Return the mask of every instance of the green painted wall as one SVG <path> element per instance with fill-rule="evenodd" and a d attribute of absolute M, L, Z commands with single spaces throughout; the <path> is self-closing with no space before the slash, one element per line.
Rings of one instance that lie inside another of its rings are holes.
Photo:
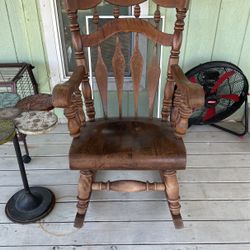
<path fill-rule="evenodd" d="M 250 22 L 249 18 L 250 10 L 250 0 L 191 0 L 191 7 L 186 20 L 186 26 L 181 56 L 181 65 L 185 71 L 201 63 L 212 60 L 225 60 L 233 63 L 239 66 L 250 80 Z M 20 62 L 24 61 L 29 62 L 35 66 L 35 75 L 39 83 L 40 90 L 43 92 L 50 92 L 49 77 L 49 71 L 46 61 L 46 53 L 43 42 L 39 15 L 38 0 L 0 0 L 0 14 L 1 18 L 0 27 L 0 62 Z M 173 21 L 175 17 L 175 10 L 162 10 L 162 14 L 167 11 L 166 30 L 169 32 L 173 31 Z M 133 113 L 132 93 L 124 93 L 124 107 L 127 107 L 127 114 Z M 164 49 L 164 67 L 166 70 L 167 60 L 169 53 L 169 49 Z M 98 110 L 98 114 L 101 114 L 100 100 L 96 100 Z M 116 113 L 117 105 L 110 105 L 112 109 L 111 114 Z M 152 2 L 150 6 L 150 14 L 153 14 L 155 6 Z M 140 103 L 144 103 L 146 99 L 146 95 L 142 94 Z M 115 101 L 115 93 L 111 93 L 112 96 L 111 103 Z M 163 72 L 163 81 L 165 81 L 166 72 Z M 99 99 L 96 93 L 96 99 Z"/>
<path fill-rule="evenodd" d="M 250 0 L 191 0 L 191 4 L 186 21 L 183 45 L 181 51 L 181 65 L 184 71 L 184 72 L 201 63 L 213 60 L 219 60 L 232 62 L 240 67 L 246 75 L 250 83 L 250 22 L 249 18 L 250 14 Z M 166 19 L 166 30 L 170 33 L 173 29 L 171 22 L 175 17 L 175 10 L 167 10 L 166 13 L 170 19 Z M 169 50 L 164 50 L 164 58 L 168 58 L 169 54 Z M 155 7 L 154 4 L 151 4 L 151 15 Z"/>
<path fill-rule="evenodd" d="M 39 84 L 39 88 L 41 92 L 50 92 L 49 75 L 46 60 L 46 53 L 44 48 L 38 12 L 37 3 L 35 0 L 0 0 L 0 15 L 1 19 L 0 26 L 0 62 L 28 62 L 35 66 L 34 74 Z"/>

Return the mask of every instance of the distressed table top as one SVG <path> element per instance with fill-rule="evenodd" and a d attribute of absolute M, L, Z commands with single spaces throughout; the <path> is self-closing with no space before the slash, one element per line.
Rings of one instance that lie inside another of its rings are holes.
<path fill-rule="evenodd" d="M 53 113 L 52 112 L 40 111 L 31 111 L 29 112 L 22 112 L 19 116 L 14 119 L 16 127 L 17 127 L 18 131 L 19 131 L 24 134 L 31 135 L 43 134 L 48 132 L 52 130 L 57 124 L 58 120 L 57 116 Z"/>
<path fill-rule="evenodd" d="M 42 93 L 40 94 L 39 94 L 28 96 L 21 100 L 16 104 L 16 107 L 22 110 L 23 111 L 48 111 L 53 109 L 54 108 L 52 102 L 52 95 L 50 94 L 46 94 Z"/>
<path fill-rule="evenodd" d="M 15 127 L 14 123 L 10 120 L 0 120 L 0 145 L 5 143 L 11 140 L 12 140 L 12 139 L 15 135 Z"/>

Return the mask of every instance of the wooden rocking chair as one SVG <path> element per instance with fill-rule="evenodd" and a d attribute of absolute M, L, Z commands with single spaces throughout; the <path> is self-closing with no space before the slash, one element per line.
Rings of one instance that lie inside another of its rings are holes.
<path fill-rule="evenodd" d="M 178 65 L 184 27 L 184 21 L 188 8 L 189 0 L 153 0 L 157 6 L 154 16 L 155 26 L 140 17 L 140 4 L 146 0 L 104 0 L 113 6 L 114 19 L 99 27 L 99 14 L 96 7 L 103 1 L 99 0 L 65 0 L 65 6 L 70 22 L 70 27 L 77 66 L 73 74 L 67 82 L 56 86 L 53 91 L 53 103 L 55 107 L 64 108 L 70 134 L 74 138 L 69 153 L 70 168 L 74 170 L 80 170 L 80 177 L 78 187 L 78 195 L 77 214 L 75 220 L 75 227 L 82 227 L 92 190 L 108 190 L 120 192 L 165 191 L 174 223 L 176 228 L 184 227 L 180 213 L 179 194 L 179 187 L 176 175 L 176 170 L 186 169 L 186 152 L 182 138 L 186 133 L 188 126 L 188 119 L 194 109 L 204 104 L 204 93 L 202 88 L 189 82 Z M 122 117 L 122 100 L 125 64 L 124 56 L 121 50 L 120 32 L 135 32 L 135 46 L 130 64 L 134 93 L 134 117 Z M 115 118 L 108 118 L 108 72 L 102 56 L 100 44 L 112 36 L 116 36 L 116 44 L 112 61 L 112 65 L 117 87 L 119 111 L 119 116 Z M 160 170 L 163 183 L 153 183 L 129 180 L 122 180 L 111 182 L 94 182 L 94 176 L 97 170 Z M 143 67 L 143 57 L 140 51 L 137 33 L 142 34 L 152 41 L 154 45 L 151 56 L 151 60 L 147 69 L 147 85 L 149 105 L 149 114 L 148 118 L 138 116 L 138 107 L 139 85 L 141 80 Z M 160 76 L 160 65 L 158 61 L 157 48 L 160 45 L 172 47 L 170 56 L 162 112 L 162 119 L 153 118 L 154 102 Z M 96 80 L 102 101 L 104 119 L 95 119 L 95 111 L 84 51 L 84 47 L 92 47 L 97 45 L 97 61 L 95 71 Z M 159 25 L 161 18 L 160 7 L 171 8 L 176 8 L 177 15 L 173 34 L 169 34 L 159 31 Z M 93 9 L 93 22 L 96 26 L 96 31 L 90 34 L 81 34 L 77 18 L 77 10 Z M 121 6 L 134 6 L 134 18 L 119 18 Z M 88 119 L 85 119 L 80 88 L 81 85 Z"/>

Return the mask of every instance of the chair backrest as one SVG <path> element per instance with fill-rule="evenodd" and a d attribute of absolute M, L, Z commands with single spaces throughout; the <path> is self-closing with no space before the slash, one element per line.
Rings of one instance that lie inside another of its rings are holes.
<path fill-rule="evenodd" d="M 100 45 L 104 41 L 112 36 L 116 36 L 116 45 L 114 49 L 114 55 L 112 59 L 112 65 L 117 88 L 119 111 L 119 116 L 122 117 L 122 100 L 125 68 L 126 62 L 121 47 L 121 42 L 118 34 L 121 32 L 135 32 L 135 45 L 130 62 L 131 77 L 133 81 L 135 117 L 138 115 L 138 103 L 140 80 L 141 82 L 144 59 L 140 51 L 138 39 L 138 32 L 152 40 L 154 44 L 151 55 L 151 59 L 147 68 L 147 86 L 149 106 L 149 117 L 153 116 L 154 105 L 155 97 L 157 92 L 160 75 L 161 73 L 157 47 L 160 45 L 167 46 L 171 46 L 171 54 L 169 60 L 167 81 L 164 95 L 164 99 L 162 113 L 163 119 L 167 119 L 172 103 L 172 98 L 174 90 L 174 83 L 171 72 L 171 65 L 178 64 L 184 26 L 184 21 L 189 4 L 189 0 L 152 0 L 156 5 L 154 16 L 155 25 L 141 18 L 140 4 L 146 0 L 104 0 L 113 6 L 113 11 L 114 19 L 100 26 L 100 13 L 97 12 L 97 7 L 103 0 L 65 0 L 65 6 L 70 22 L 70 28 L 72 35 L 72 42 L 75 53 L 76 62 L 77 66 L 84 66 L 86 73 L 83 80 L 82 85 L 83 92 L 87 114 L 91 121 L 95 118 L 94 102 L 93 102 L 84 52 L 84 47 L 90 47 L 97 46 L 97 61 L 95 69 L 96 80 L 102 101 L 104 116 L 107 117 L 108 107 L 108 73 L 107 68 L 104 62 Z M 160 31 L 159 25 L 161 18 L 160 7 L 171 8 L 176 8 L 177 15 L 173 34 L 168 34 Z M 96 31 L 90 34 L 81 34 L 79 24 L 77 18 L 77 10 L 93 9 L 93 22 L 96 26 Z M 120 7 L 128 7 L 134 6 L 134 18 L 120 18 Z"/>

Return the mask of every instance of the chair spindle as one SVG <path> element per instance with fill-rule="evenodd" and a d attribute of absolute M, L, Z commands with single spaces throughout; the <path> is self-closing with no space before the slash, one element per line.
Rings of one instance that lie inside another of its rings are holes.
<path fill-rule="evenodd" d="M 137 4 L 136 6 L 135 4 L 134 11 L 134 16 L 137 18 L 139 18 L 141 13 L 141 9 L 139 4 Z"/>
<path fill-rule="evenodd" d="M 84 98 L 84 100 L 86 108 L 87 115 L 90 121 L 94 121 L 95 119 L 95 114 L 94 101 L 92 97 L 92 92 L 91 87 L 89 81 L 89 77 L 88 73 L 85 73 L 84 76 L 82 83 L 82 91 Z"/>
<path fill-rule="evenodd" d="M 149 117 L 153 117 L 154 106 L 155 98 L 157 90 L 161 72 L 160 66 L 158 61 L 157 50 L 157 46 L 155 45 L 153 49 L 153 51 L 151 61 L 148 67 L 147 76 L 148 84 L 147 88 L 148 92 L 149 104 Z"/>
<path fill-rule="evenodd" d="M 108 71 L 105 63 L 104 62 L 100 45 L 100 43 L 97 48 L 97 60 L 95 70 L 95 75 L 97 84 L 101 98 L 104 116 L 106 119 L 108 115 Z M 96 30 L 98 30 L 99 19 L 99 15 L 96 9 L 95 7 L 93 17 L 93 22 L 96 26 Z"/>
<path fill-rule="evenodd" d="M 70 133 L 70 137 L 71 136 L 75 138 L 79 136 L 80 134 L 80 129 L 81 125 L 77 115 L 76 112 L 75 100 L 72 100 L 72 101 L 71 105 L 64 109 L 64 114 L 65 116 L 68 120 L 68 129 Z"/>
<path fill-rule="evenodd" d="M 131 74 L 133 82 L 134 98 L 134 109 L 135 117 L 139 116 L 138 115 L 138 103 L 139 93 L 141 78 L 142 78 L 143 64 L 144 62 L 143 57 L 139 49 L 139 35 L 140 34 L 136 33 L 135 40 L 135 45 L 132 57 L 131 56 L 130 66 Z M 141 9 L 140 11 L 140 6 L 138 3 L 134 8 L 134 15 L 137 19 L 140 17 Z"/>
<path fill-rule="evenodd" d="M 94 101 L 92 97 L 92 93 L 91 88 L 89 81 L 88 74 L 86 73 L 87 71 L 83 46 L 81 38 L 80 29 L 77 19 L 78 19 L 77 12 L 78 11 L 74 11 L 68 10 L 68 14 L 70 21 L 70 30 L 72 34 L 72 43 L 75 51 L 75 55 L 76 61 L 77 66 L 84 66 L 85 70 L 85 73 L 84 78 L 82 82 L 82 90 L 84 97 L 87 113 L 88 116 L 90 120 L 94 120 L 95 118 L 95 114 Z M 68 111 L 65 112 L 68 113 Z"/>
<path fill-rule="evenodd" d="M 174 92 L 174 82 L 171 70 L 171 66 L 179 63 L 179 57 L 182 40 L 184 27 L 185 23 L 184 20 L 186 16 L 187 10 L 188 9 L 178 9 L 177 7 L 177 13 L 176 15 L 177 19 L 175 23 L 174 32 L 174 37 L 168 67 L 167 82 L 165 86 L 164 94 L 164 98 L 162 112 L 162 117 L 163 121 L 167 121 L 169 116 L 172 104 L 172 99 Z"/>
<path fill-rule="evenodd" d="M 123 87 L 124 82 L 125 64 L 125 59 L 121 49 L 121 44 L 119 38 L 119 37 L 117 34 L 116 41 L 116 46 L 114 55 L 112 59 L 112 64 L 114 75 L 116 80 L 117 92 L 118 96 L 119 112 L 119 117 L 122 117 L 122 105 Z"/>
<path fill-rule="evenodd" d="M 125 58 L 123 54 L 121 49 L 121 45 L 119 37 L 119 36 L 117 33 L 116 40 L 116 45 L 114 55 L 112 59 L 112 66 L 116 82 L 117 92 L 118 97 L 119 113 L 119 117 L 122 117 L 122 101 L 123 91 L 124 77 L 126 62 L 125 63 Z M 120 10 L 119 6 L 115 6 L 113 12 L 115 18 L 118 19 L 120 14 Z"/>
<path fill-rule="evenodd" d="M 82 97 L 81 93 L 79 89 L 77 89 L 74 94 L 75 94 L 75 103 L 76 109 L 75 111 L 78 117 L 80 124 L 81 127 L 86 125 L 85 119 L 85 115 L 83 110 L 83 106 Z"/>
<path fill-rule="evenodd" d="M 98 49 L 97 55 L 97 59 L 95 71 L 96 80 L 100 94 L 103 108 L 104 117 L 107 118 L 108 114 L 108 71 L 106 66 L 104 62 L 100 46 L 98 46 L 97 51 Z"/>
<path fill-rule="evenodd" d="M 137 118 L 138 114 L 138 103 L 139 93 L 141 78 L 142 78 L 143 64 L 144 62 L 143 57 L 139 49 L 139 35 L 137 32 L 135 39 L 135 46 L 133 54 L 131 58 L 130 64 L 131 74 L 133 82 L 134 96 L 134 109 L 135 115 Z"/>
<path fill-rule="evenodd" d="M 158 56 L 157 52 L 158 46 L 156 42 L 153 49 L 151 61 L 148 67 L 147 77 L 148 81 L 148 88 L 149 108 L 149 117 L 153 117 L 154 106 L 155 98 L 157 90 L 159 83 L 160 76 L 161 72 L 160 65 L 158 60 Z M 156 25 L 156 29 L 159 29 L 159 25 L 161 16 L 159 9 L 159 7 L 157 4 L 157 8 L 154 15 L 154 20 Z"/>

